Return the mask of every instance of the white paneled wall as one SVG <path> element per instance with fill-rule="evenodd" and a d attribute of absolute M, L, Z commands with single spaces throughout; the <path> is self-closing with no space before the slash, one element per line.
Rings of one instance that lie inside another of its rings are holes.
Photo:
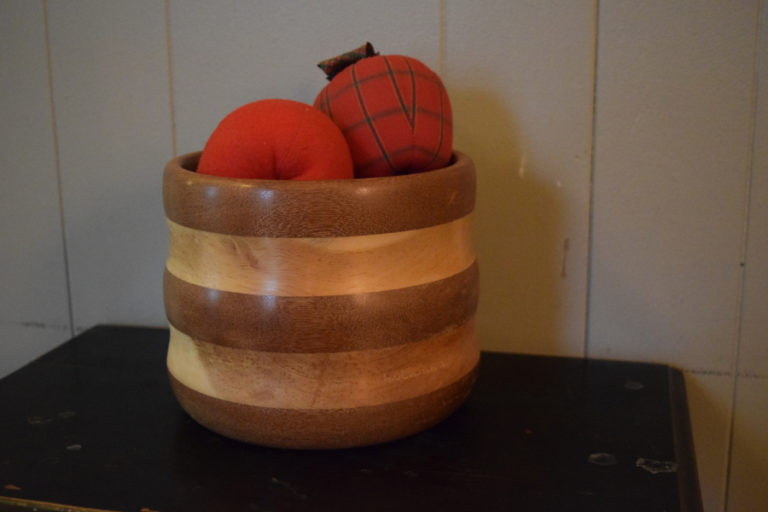
<path fill-rule="evenodd" d="M 288 0 L 270 2 L 185 0 L 170 3 L 170 27 L 176 125 L 179 154 L 201 149 L 213 129 L 224 115 L 242 104 L 261 98 L 286 98 L 311 103 L 327 82 L 316 62 L 357 47 L 369 40 L 388 53 L 411 53 L 419 56 L 427 65 L 436 69 L 439 64 L 440 36 L 437 3 L 394 0 L 386 2 L 363 2 L 352 0 L 326 0 L 319 2 Z"/>
<path fill-rule="evenodd" d="M 750 167 L 751 129 L 756 0 L 731 3 L 709 0 L 692 3 L 672 2 L 603 2 L 600 11 L 600 43 L 597 77 L 589 336 L 590 355 L 628 357 L 672 362 L 688 368 L 724 372 L 732 370 L 738 311 L 747 184 Z"/>
<path fill-rule="evenodd" d="M 477 3 L 448 0 L 446 10 L 444 77 L 454 106 L 455 145 L 473 157 L 479 171 L 477 216 L 479 257 L 481 266 L 481 305 L 478 316 L 480 336 L 487 349 L 534 353 L 584 355 L 584 336 L 588 250 L 590 161 L 592 140 L 595 10 L 592 0 L 553 3 L 504 1 Z"/>
<path fill-rule="evenodd" d="M 419 58 L 443 75 L 454 107 L 456 147 L 473 156 L 478 168 L 477 244 L 482 272 L 479 330 L 485 349 L 673 363 L 686 372 L 703 495 L 707 512 L 763 510 L 768 497 L 768 255 L 768 0 L 705 0 L 694 2 L 594 0 L 367 1 L 345 0 L 258 2 L 244 0 L 204 1 L 0 0 L 0 246 L 0 377 L 79 331 L 97 323 L 165 325 L 160 284 L 167 246 L 160 187 L 162 167 L 174 154 L 200 149 L 220 118 L 237 106 L 259 98 L 282 97 L 311 103 L 326 81 L 315 62 L 371 40 L 383 53 L 405 53 Z"/>
<path fill-rule="evenodd" d="M 596 81 L 595 154 L 593 173 L 592 233 L 587 356 L 636 359 L 672 363 L 685 369 L 695 418 L 694 435 L 701 463 L 700 477 L 708 510 L 720 510 L 727 497 L 728 464 L 741 302 L 744 248 L 753 137 L 755 39 L 759 1 L 724 2 L 709 0 L 696 2 L 602 2 L 600 6 Z M 761 445 L 768 450 L 768 435 Z M 766 265 L 757 274 L 768 272 Z"/>
<path fill-rule="evenodd" d="M 162 301 L 159 293 L 167 235 L 163 221 L 159 170 L 172 153 L 166 27 L 163 3 L 155 1 L 109 2 L 89 1 L 47 3 L 53 90 L 55 102 L 62 194 L 74 320 L 77 329 L 106 321 L 118 323 L 162 324 Z"/>
<path fill-rule="evenodd" d="M 0 187 L 0 327 L 0 377 L 28 360 L 43 353 L 71 337 L 65 258 L 63 242 L 48 66 L 44 9 L 41 2 L 11 1 L 0 2 L 0 175 L 2 183 Z"/>
<path fill-rule="evenodd" d="M 741 330 L 738 345 L 737 375 L 734 408 L 735 412 L 732 439 L 732 458 L 727 501 L 729 510 L 754 510 L 768 507 L 768 406 L 768 0 L 761 2 L 760 27 L 755 63 L 757 82 L 751 174 L 749 193 L 749 212 L 747 228 Z"/>

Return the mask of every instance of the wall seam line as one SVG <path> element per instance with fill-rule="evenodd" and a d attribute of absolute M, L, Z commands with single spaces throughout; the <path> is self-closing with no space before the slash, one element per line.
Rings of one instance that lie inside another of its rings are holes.
<path fill-rule="evenodd" d="M 439 0 L 439 76 L 445 81 L 446 66 L 447 26 L 447 0 Z"/>
<path fill-rule="evenodd" d="M 595 0 L 593 10 L 593 27 L 594 32 L 592 54 L 592 120 L 588 176 L 587 227 L 587 239 L 585 302 L 584 310 L 583 347 L 583 357 L 588 358 L 590 354 L 589 346 L 590 330 L 590 308 L 591 290 L 593 238 L 594 204 L 594 181 L 596 161 L 597 110 L 598 65 L 599 41 L 600 0 Z"/>
<path fill-rule="evenodd" d="M 70 337 L 74 337 L 75 333 L 74 313 L 68 243 L 67 238 L 64 202 L 63 183 L 61 168 L 60 150 L 57 123 L 51 50 L 47 0 L 41 0 L 43 15 L 44 35 L 47 71 L 50 111 L 52 131 L 52 139 L 54 154 L 54 164 L 56 177 L 59 213 L 59 223 L 60 227 L 63 259 L 69 328 Z"/>
<path fill-rule="evenodd" d="M 749 125 L 749 133 L 748 152 L 745 181 L 742 237 L 740 251 L 740 263 L 738 301 L 735 323 L 735 336 L 732 353 L 732 391 L 726 457 L 725 478 L 722 509 L 727 511 L 730 495 L 730 488 L 733 459 L 734 434 L 736 419 L 736 409 L 740 376 L 739 371 L 739 362 L 741 347 L 741 339 L 743 332 L 743 319 L 746 269 L 751 205 L 751 188 L 754 170 L 755 148 L 757 142 L 757 120 L 760 83 L 759 54 L 761 40 L 762 18 L 765 0 L 757 0 L 756 5 L 753 46 L 751 97 L 752 107 L 748 121 Z"/>
<path fill-rule="evenodd" d="M 171 134 L 172 150 L 174 159 L 178 156 L 177 135 L 176 125 L 173 71 L 172 58 L 172 44 L 171 29 L 170 6 L 170 0 L 164 0 L 165 17 L 166 49 L 168 69 L 168 86 L 169 108 Z"/>

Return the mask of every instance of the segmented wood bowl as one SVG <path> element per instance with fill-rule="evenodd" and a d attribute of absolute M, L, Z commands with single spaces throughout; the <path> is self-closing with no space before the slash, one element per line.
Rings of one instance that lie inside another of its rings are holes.
<path fill-rule="evenodd" d="M 464 401 L 474 382 L 480 355 L 473 325 L 478 295 L 478 268 L 472 244 L 471 220 L 475 199 L 475 169 L 469 157 L 457 152 L 450 166 L 421 174 L 352 180 L 302 181 L 244 180 L 196 174 L 199 152 L 181 156 L 166 164 L 163 181 L 163 198 L 171 238 L 164 278 L 164 301 L 171 332 L 167 363 L 170 383 L 182 407 L 200 424 L 227 437 L 266 446 L 321 449 L 368 445 L 401 438 L 431 427 L 452 413 Z"/>

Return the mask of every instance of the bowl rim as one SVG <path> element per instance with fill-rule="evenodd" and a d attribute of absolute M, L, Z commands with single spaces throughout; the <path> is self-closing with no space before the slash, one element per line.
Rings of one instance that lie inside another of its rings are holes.
<path fill-rule="evenodd" d="M 459 151 L 454 151 L 451 164 L 439 169 L 411 174 L 383 177 L 319 180 L 276 180 L 233 178 L 200 174 L 194 171 L 201 152 L 197 151 L 176 156 L 166 164 L 163 176 L 163 199 L 166 216 L 169 220 L 187 227 L 226 234 L 247 236 L 292 237 L 346 236 L 385 233 L 430 227 L 464 217 L 474 210 L 476 187 L 475 167 L 470 157 Z"/>
<path fill-rule="evenodd" d="M 456 166 L 460 166 L 472 160 L 461 151 L 454 151 L 448 165 L 437 169 L 421 172 L 378 177 L 344 178 L 337 178 L 322 180 L 290 180 L 243 178 L 238 178 L 196 173 L 196 168 L 203 151 L 199 150 L 179 155 L 169 161 L 166 165 L 166 169 L 173 166 L 174 172 L 193 173 L 197 178 L 213 184 L 228 185 L 235 185 L 241 187 L 257 187 L 261 189 L 286 189 L 306 187 L 314 188 L 337 184 L 354 189 L 363 186 L 374 186 L 375 182 L 397 181 L 401 183 L 408 181 L 427 181 L 435 179 L 435 173 L 439 175 Z"/>

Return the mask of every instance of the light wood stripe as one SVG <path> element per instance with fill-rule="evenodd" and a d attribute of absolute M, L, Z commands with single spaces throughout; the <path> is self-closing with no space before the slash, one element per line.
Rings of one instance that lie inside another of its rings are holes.
<path fill-rule="evenodd" d="M 463 324 L 476 313 L 478 297 L 478 266 L 475 262 L 468 269 L 448 278 L 430 283 L 401 289 L 363 294 L 308 297 L 289 297 L 243 294 L 214 290 L 190 284 L 166 271 L 164 277 L 164 298 L 169 323 L 198 340 L 236 348 L 281 352 L 332 352 L 380 348 L 414 342 L 433 335 L 449 327 Z"/>
<path fill-rule="evenodd" d="M 423 229 L 371 235 L 325 238 L 274 238 L 227 235 L 197 230 L 168 221 L 170 233 L 170 249 L 166 269 L 177 278 L 199 286 L 231 292 L 283 296 L 308 296 L 368 293 L 414 286 L 447 278 L 467 269 L 475 260 L 472 244 L 471 214 L 451 222 Z"/>
<path fill-rule="evenodd" d="M 247 405 L 293 409 L 340 409 L 371 406 L 403 400 L 426 394 L 446 386 L 467 374 L 479 361 L 479 349 L 474 332 L 474 320 L 459 327 L 450 329 L 422 341 L 390 348 L 334 353 L 278 353 L 237 349 L 195 340 L 171 326 L 167 366 L 173 377 L 186 386 L 208 396 Z"/>
<path fill-rule="evenodd" d="M 113 510 L 89 508 L 80 506 L 41 501 L 24 498 L 17 498 L 0 496 L 0 510 L 9 511 L 58 512 L 117 512 Z"/>
<path fill-rule="evenodd" d="M 163 180 L 163 199 L 166 216 L 175 223 L 201 230 L 243 236 L 288 237 L 323 237 L 354 236 L 419 229 L 452 221 L 473 212 L 475 202 L 475 169 L 470 157 L 455 151 L 453 162 L 446 167 L 432 171 L 391 177 L 339 180 L 294 181 L 290 180 L 254 180 L 202 175 L 195 172 L 200 152 L 183 155 L 166 164 Z"/>
<path fill-rule="evenodd" d="M 477 366 L 468 373 L 449 385 L 424 395 L 401 401 L 372 406 L 349 409 L 299 409 L 267 408 L 240 404 L 211 397 L 200 393 L 186 386 L 169 374 L 169 379 L 174 392 L 185 410 L 197 421 L 208 428 L 234 439 L 267 446 L 298 449 L 332 449 L 362 446 L 394 440 L 410 435 L 435 425 L 457 409 L 468 395 L 475 381 L 478 370 Z"/>

